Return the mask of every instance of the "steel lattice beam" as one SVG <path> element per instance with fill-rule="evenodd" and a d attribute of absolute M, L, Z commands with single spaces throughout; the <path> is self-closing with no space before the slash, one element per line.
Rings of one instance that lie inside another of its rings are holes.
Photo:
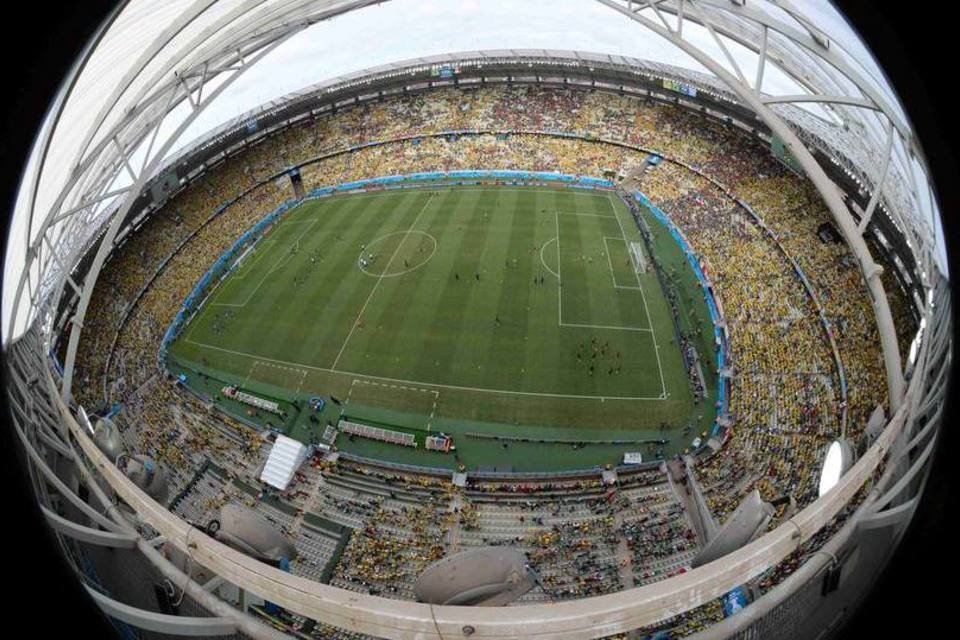
<path fill-rule="evenodd" d="M 875 262 L 838 188 L 829 178 L 810 152 L 784 120 L 769 107 L 742 78 L 731 73 L 709 54 L 674 31 L 663 27 L 655 21 L 615 0 L 598 0 L 596 1 L 627 16 L 642 26 L 667 40 L 688 54 L 726 84 L 742 102 L 756 113 L 784 143 L 823 198 L 844 238 L 857 259 L 870 293 L 879 332 L 886 373 L 889 402 L 892 411 L 897 410 L 903 401 L 905 384 L 895 325 L 880 275 L 881 269 Z"/>

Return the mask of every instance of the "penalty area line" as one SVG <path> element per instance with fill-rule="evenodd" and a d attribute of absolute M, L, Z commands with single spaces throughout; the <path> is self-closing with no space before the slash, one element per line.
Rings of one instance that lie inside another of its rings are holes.
<path fill-rule="evenodd" d="M 559 279 L 559 274 L 549 267 L 545 260 L 544 255 L 544 251 L 548 245 L 558 240 L 556 237 L 545 242 L 542 246 L 540 250 L 540 260 L 545 269 L 553 275 Z"/>

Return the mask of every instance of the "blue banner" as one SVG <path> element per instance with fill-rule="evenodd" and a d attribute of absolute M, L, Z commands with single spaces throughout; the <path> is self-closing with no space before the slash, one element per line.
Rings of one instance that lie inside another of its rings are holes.
<path fill-rule="evenodd" d="M 725 617 L 729 617 L 739 612 L 749 604 L 746 592 L 742 587 L 738 586 L 723 596 L 723 605 Z"/>
<path fill-rule="evenodd" d="M 637 201 L 651 212 L 657 220 L 663 224 L 680 247 L 701 285 L 714 328 L 715 342 L 717 346 L 717 362 L 718 372 L 725 368 L 726 347 L 725 337 L 720 327 L 722 323 L 722 317 L 716 304 L 710 282 L 704 273 L 694 252 L 670 218 L 661 210 L 653 204 L 645 194 L 637 192 L 634 196 Z M 728 407 L 727 392 L 728 381 L 721 375 L 718 380 L 717 396 L 718 400 L 718 415 L 726 415 Z M 717 435 L 720 430 L 720 425 L 715 423 L 711 435 Z"/>

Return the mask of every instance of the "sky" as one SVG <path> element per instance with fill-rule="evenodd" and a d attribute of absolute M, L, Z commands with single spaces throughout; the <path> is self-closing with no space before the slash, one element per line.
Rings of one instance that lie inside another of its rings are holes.
<path fill-rule="evenodd" d="M 393 0 L 336 17 L 302 32 L 270 54 L 231 87 L 184 134 L 176 147 L 182 147 L 211 129 L 274 98 L 325 80 L 391 62 L 451 52 L 519 48 L 563 49 L 622 55 L 706 71 L 702 66 L 672 45 L 610 8 L 588 0 L 460 0 Z M 779 94 L 800 92 L 799 86 L 776 68 L 766 69 L 765 92 Z M 705 30 L 691 23 L 686 26 L 687 36 L 723 60 L 722 52 Z M 733 55 L 747 76 L 753 78 L 756 65 L 753 54 L 734 48 Z M 816 106 L 814 112 L 824 115 Z"/>

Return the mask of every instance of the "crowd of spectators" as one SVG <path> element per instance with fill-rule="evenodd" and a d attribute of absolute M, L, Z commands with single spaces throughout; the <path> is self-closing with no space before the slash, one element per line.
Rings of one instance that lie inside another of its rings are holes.
<path fill-rule="evenodd" d="M 839 377 L 833 357 L 815 308 L 797 275 L 774 241 L 750 216 L 711 182 L 678 165 L 666 164 L 646 173 L 640 187 L 673 219 L 697 252 L 723 308 L 730 337 L 729 359 L 732 367 L 730 413 L 735 423 L 726 446 L 696 467 L 714 516 L 720 521 L 737 506 L 746 493 L 759 485 L 766 499 L 792 494 L 802 501 L 812 497 L 821 451 L 839 432 Z"/>
<path fill-rule="evenodd" d="M 887 407 L 886 388 L 876 323 L 863 277 L 844 244 L 822 240 L 816 232 L 831 219 L 813 187 L 744 135 L 681 109 L 599 92 L 497 87 L 468 91 L 445 89 L 340 111 L 335 115 L 295 125 L 209 170 L 158 209 L 115 250 L 99 277 L 85 321 L 78 357 L 76 399 L 92 409 L 122 402 L 118 423 L 129 447 L 152 456 L 172 472 L 175 490 L 186 486 L 206 462 L 217 464 L 229 477 L 254 483 L 266 450 L 263 435 L 170 385 L 156 366 L 160 341 L 189 292 L 218 256 L 258 220 L 294 195 L 287 177 L 266 180 L 284 168 L 310 161 L 301 171 L 308 189 L 379 176 L 454 169 L 519 169 L 597 176 L 640 175 L 640 188 L 682 229 L 714 286 L 729 332 L 730 426 L 719 449 L 697 461 L 694 469 L 715 519 L 722 522 L 750 490 L 758 487 L 766 499 L 792 495 L 801 506 L 813 499 L 822 451 L 839 434 L 845 412 L 848 436 L 859 434 L 876 405 Z M 451 550 L 451 536 L 523 547 L 540 570 L 549 597 L 576 597 L 620 589 L 670 575 L 698 544 L 679 505 L 641 497 L 648 488 L 665 488 L 663 474 L 635 474 L 612 499 L 598 478 L 537 482 L 477 481 L 460 493 L 445 479 L 428 475 L 400 474 L 343 462 L 334 470 L 317 465 L 281 497 L 302 511 L 317 510 L 355 529 L 334 574 L 334 584 L 394 597 L 410 597 L 410 582 L 423 567 Z M 913 330 L 908 298 L 884 275 L 903 347 Z M 495 500 L 504 500 L 524 519 L 499 538 L 488 529 Z M 672 622 L 675 633 L 690 633 L 718 615 L 714 603 Z M 666 161 L 647 169 L 644 148 L 662 155 Z M 793 265 L 803 270 L 816 298 L 804 286 Z M 847 382 L 845 405 L 840 388 L 840 366 Z M 836 353 L 828 339 L 823 319 L 832 327 Z M 563 496 L 580 496 L 576 505 L 565 505 Z M 255 186 L 252 190 L 221 212 L 221 207 Z M 574 508 L 573 518 L 563 518 L 563 508 Z M 623 497 L 631 485 L 641 496 Z M 452 131 L 486 132 L 459 136 Z"/>
<path fill-rule="evenodd" d="M 444 542 L 449 526 L 449 515 L 438 514 L 438 507 L 430 505 L 398 505 L 393 508 L 381 504 L 351 536 L 349 543 L 336 568 L 331 584 L 353 590 L 361 590 L 374 595 L 412 599 L 412 584 L 425 568 L 445 555 L 446 550 Z"/>

